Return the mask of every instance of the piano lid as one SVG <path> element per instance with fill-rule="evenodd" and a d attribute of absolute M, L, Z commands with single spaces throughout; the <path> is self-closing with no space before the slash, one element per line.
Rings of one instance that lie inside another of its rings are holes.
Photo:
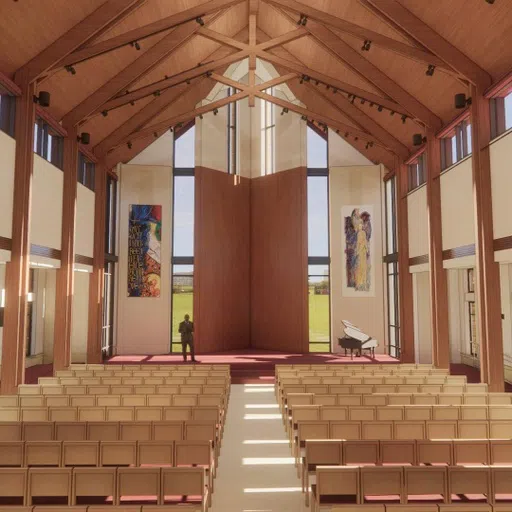
<path fill-rule="evenodd" d="M 347 336 L 362 342 L 365 342 L 371 340 L 372 338 L 358 329 L 348 326 L 344 329 L 344 332 Z"/>
<path fill-rule="evenodd" d="M 342 320 L 342 322 L 346 328 L 351 328 L 362 332 L 360 328 L 358 328 L 358 327 L 347 320 Z"/>

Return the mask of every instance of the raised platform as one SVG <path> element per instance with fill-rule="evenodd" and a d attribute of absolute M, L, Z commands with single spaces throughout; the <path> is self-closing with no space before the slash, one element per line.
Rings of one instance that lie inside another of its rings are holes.
<path fill-rule="evenodd" d="M 199 363 L 212 364 L 230 364 L 232 381 L 236 383 L 266 382 L 273 381 L 276 365 L 283 364 L 397 364 L 398 360 L 388 355 L 382 354 L 376 354 L 374 358 L 367 356 L 353 357 L 335 354 L 299 354 L 252 350 L 239 351 L 197 355 L 196 359 Z M 190 359 L 186 364 L 180 354 L 168 354 L 164 355 L 126 355 L 114 356 L 109 360 L 109 364 L 171 364 L 190 365 Z"/>

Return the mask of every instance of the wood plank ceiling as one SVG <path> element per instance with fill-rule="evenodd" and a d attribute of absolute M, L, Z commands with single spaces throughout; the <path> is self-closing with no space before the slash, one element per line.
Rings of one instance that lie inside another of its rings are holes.
<path fill-rule="evenodd" d="M 56 59 L 52 66 L 37 76 L 37 88 L 52 93 L 50 114 L 66 126 L 76 125 L 91 134 L 91 149 L 112 167 L 119 161 L 127 161 L 155 139 L 150 127 L 157 126 L 156 135 L 163 133 L 165 122 L 183 114 L 193 119 L 195 106 L 208 95 L 217 82 L 209 73 L 223 74 L 232 60 L 263 58 L 272 63 L 281 75 L 292 72 L 287 85 L 306 107 L 310 119 L 324 120 L 371 160 L 393 166 L 397 157 L 403 160 L 413 151 L 412 134 L 425 132 L 426 123 L 437 131 L 457 115 L 452 99 L 457 92 L 469 93 L 470 81 L 491 85 L 512 69 L 512 2 L 499 0 L 492 5 L 483 0 L 445 0 L 441 2 L 402 0 L 131 0 L 130 7 L 107 20 L 92 36 L 79 41 Z M 56 41 L 65 43 L 84 19 L 116 5 L 116 0 L 90 0 L 84 2 L 25 0 L 21 2 L 5 0 L 0 8 L 0 71 L 16 82 L 16 71 L 37 60 Z M 266 50 L 255 46 L 281 36 L 286 42 Z M 433 77 L 425 74 L 430 63 L 435 66 Z M 173 77 L 186 72 L 190 83 Z M 128 90 L 135 101 L 124 101 Z M 248 96 L 259 93 L 249 85 Z M 361 135 L 355 139 L 349 128 Z M 204 28 L 195 20 L 200 15 Z"/>

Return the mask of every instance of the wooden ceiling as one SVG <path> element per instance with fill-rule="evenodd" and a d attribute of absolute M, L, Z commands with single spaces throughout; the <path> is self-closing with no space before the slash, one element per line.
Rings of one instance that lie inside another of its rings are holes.
<path fill-rule="evenodd" d="M 0 10 L 0 71 L 23 87 L 22 80 L 36 80 L 38 89 L 51 92 L 50 114 L 67 128 L 74 125 L 91 134 L 91 150 L 110 166 L 132 158 L 154 140 L 153 125 L 157 136 L 165 131 L 166 120 L 193 118 L 196 105 L 207 96 L 216 83 L 210 72 L 223 75 L 231 62 L 249 57 L 250 70 L 255 57 L 270 61 L 282 76 L 291 72 L 288 83 L 295 96 L 306 106 L 308 118 L 327 124 L 370 159 L 393 168 L 396 157 L 403 160 L 413 152 L 412 134 L 426 132 L 426 125 L 436 133 L 458 114 L 453 105 L 454 94 L 469 91 L 469 83 L 475 83 L 482 92 L 512 70 L 512 1 L 498 0 L 492 5 L 483 0 L 244 0 L 90 0 L 81 3 L 64 0 L 3 1 Z M 287 41 L 266 50 L 256 46 L 281 36 Z M 249 82 L 248 100 L 258 93 Z M 432 77 L 425 74 L 430 63 L 436 66 Z M 370 42 L 368 52 L 361 49 L 365 42 Z"/>

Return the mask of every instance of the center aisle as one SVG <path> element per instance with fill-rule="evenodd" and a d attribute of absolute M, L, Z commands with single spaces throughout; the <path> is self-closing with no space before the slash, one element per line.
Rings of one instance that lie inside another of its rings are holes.
<path fill-rule="evenodd" d="M 299 512 L 309 510 L 305 505 L 298 477 L 275 397 L 273 384 L 247 384 L 245 385 L 232 385 L 229 405 L 213 499 L 212 512 Z"/>

